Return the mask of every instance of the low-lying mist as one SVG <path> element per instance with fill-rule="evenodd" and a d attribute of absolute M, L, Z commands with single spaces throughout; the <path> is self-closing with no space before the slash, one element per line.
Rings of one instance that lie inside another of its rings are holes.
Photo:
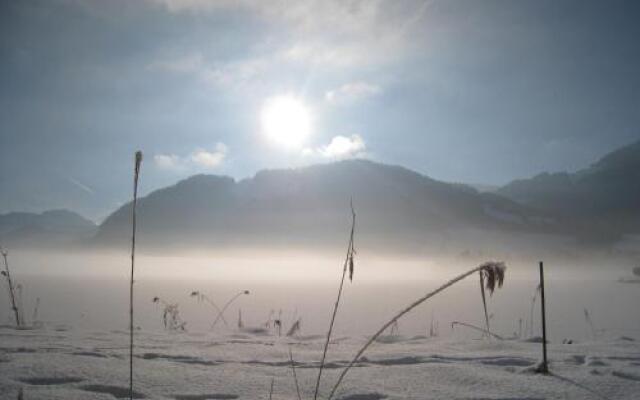
<path fill-rule="evenodd" d="M 244 327 L 263 327 L 271 315 L 279 315 L 283 322 L 283 333 L 298 318 L 302 318 L 302 335 L 324 335 L 337 289 L 344 258 L 342 252 L 327 253 L 262 251 L 248 248 L 243 251 L 191 255 L 141 255 L 137 258 L 135 292 L 136 324 L 141 330 L 158 331 L 163 329 L 162 307 L 151 300 L 157 296 L 168 303 L 176 303 L 188 331 L 208 333 L 217 313 L 214 309 L 190 295 L 194 291 L 199 291 L 221 306 L 240 291 L 248 290 L 251 294 L 237 298 L 224 313 L 227 324 L 219 322 L 214 329 L 219 332 L 232 332 L 237 329 L 240 310 Z M 21 285 L 25 313 L 30 317 L 39 297 L 38 319 L 47 323 L 92 330 L 126 330 L 127 323 L 129 257 L 126 253 L 16 251 L 11 253 L 12 274 Z M 585 319 L 584 311 L 588 310 L 599 334 L 619 337 L 640 331 L 635 308 L 640 300 L 640 291 L 637 285 L 616 282 L 619 278 L 630 274 L 630 261 L 564 260 L 558 258 L 546 261 L 547 308 L 551 339 L 591 339 L 594 331 Z M 435 256 L 430 258 L 373 256 L 357 253 L 353 282 L 346 284 L 336 323 L 336 334 L 369 334 L 395 311 L 454 276 L 485 261 L 482 254 L 465 254 L 455 257 Z M 539 336 L 538 328 L 530 333 L 531 304 L 538 282 L 537 262 L 522 261 L 515 258 L 505 259 L 508 268 L 504 287 L 489 299 L 492 329 L 504 336 L 529 333 Z M 468 279 L 437 297 L 400 321 L 399 334 L 408 336 L 425 335 L 435 327 L 440 335 L 451 334 L 453 320 L 483 326 L 483 316 L 477 279 Z M 5 302 L 0 309 L 0 320 L 9 324 L 12 314 Z M 453 334 L 476 338 L 477 334 L 458 325 Z M 534 315 L 534 327 L 539 327 L 539 311 L 536 307 Z"/>

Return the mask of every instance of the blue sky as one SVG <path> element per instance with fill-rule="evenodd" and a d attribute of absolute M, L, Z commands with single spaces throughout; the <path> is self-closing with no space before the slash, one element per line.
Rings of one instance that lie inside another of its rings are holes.
<path fill-rule="evenodd" d="M 292 167 L 356 156 L 404 166 L 444 181 L 499 184 L 545 171 L 574 170 L 588 165 L 606 152 L 640 138 L 640 23 L 640 7 L 636 1 L 539 1 L 261 1 L 147 0 L 133 1 L 28 0 L 0 2 L 0 174 L 0 211 L 70 207 L 98 219 L 129 197 L 133 151 L 144 150 L 143 187 L 144 193 L 196 173 L 226 174 L 241 179 L 265 168 Z M 269 99 L 286 95 L 300 100 L 309 113 L 311 132 L 301 145 L 293 149 L 275 145 L 266 138 L 260 116 Z"/>

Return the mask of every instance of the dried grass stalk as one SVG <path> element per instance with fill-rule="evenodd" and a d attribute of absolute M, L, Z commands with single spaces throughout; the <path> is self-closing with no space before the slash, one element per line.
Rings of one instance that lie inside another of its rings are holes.
<path fill-rule="evenodd" d="M 289 349 L 289 355 L 292 371 L 296 389 L 297 396 L 298 400 L 301 400 L 301 397 L 297 375 L 295 367 L 295 364 L 290 346 Z"/>
<path fill-rule="evenodd" d="M 295 335 L 296 333 L 300 331 L 302 322 L 302 318 L 298 318 L 292 325 L 290 329 L 287 331 L 286 335 L 287 337 L 291 337 Z"/>
<path fill-rule="evenodd" d="M 331 400 L 348 372 L 372 343 L 400 318 L 419 305 L 458 282 L 479 271 L 487 271 L 485 283 L 488 291 L 493 292 L 496 287 L 501 287 L 504 281 L 504 273 L 506 268 L 503 262 L 495 262 L 491 261 L 482 264 L 454 278 L 438 288 L 418 299 L 402 310 L 381 327 L 362 347 L 356 354 L 352 360 L 341 372 L 336 383 L 328 396 L 328 400 Z"/>
<path fill-rule="evenodd" d="M 529 337 L 533 336 L 534 332 L 533 330 L 534 320 L 534 316 L 535 304 L 541 289 L 541 285 L 539 284 L 538 284 L 534 292 L 531 303 L 529 320 L 528 333 Z"/>
<path fill-rule="evenodd" d="M 192 297 L 196 297 L 199 303 L 200 302 L 204 301 L 206 302 L 213 307 L 216 312 L 216 314 L 220 314 L 221 310 L 215 302 L 210 298 L 204 294 L 199 291 L 192 291 L 190 295 Z M 228 327 L 228 324 L 226 320 L 223 315 L 221 315 L 221 319 L 224 324 Z"/>
<path fill-rule="evenodd" d="M 340 301 L 347 269 L 349 267 L 349 273 L 350 281 L 352 280 L 354 268 L 354 262 L 353 260 L 355 252 L 354 247 L 354 234 L 355 230 L 356 216 L 352 201 L 351 200 L 350 205 L 352 216 L 352 223 L 349 242 L 345 259 L 339 288 L 330 323 L 329 328 L 324 346 L 314 393 L 314 400 L 317 400 L 321 378 L 326 358 L 326 356 L 336 316 Z"/>
<path fill-rule="evenodd" d="M 270 385 L 269 395 L 268 399 L 271 400 L 272 400 L 272 397 L 274 385 L 274 380 L 272 377 Z"/>
<path fill-rule="evenodd" d="M 8 261 L 8 251 L 0 247 L 0 252 L 3 258 L 5 270 L 1 272 L 7 281 L 10 297 L 11 303 L 11 307 L 15 317 L 16 325 L 18 328 L 21 327 L 21 321 L 20 312 L 17 304 L 15 290 L 11 276 Z"/>
<path fill-rule="evenodd" d="M 467 323 L 459 321 L 454 321 L 451 323 L 452 331 L 456 325 L 464 326 L 465 327 L 476 330 L 483 333 L 483 335 L 487 335 L 491 337 L 493 337 L 499 340 L 504 340 L 504 338 L 492 332 L 477 326 Z"/>
<path fill-rule="evenodd" d="M 135 256 L 136 234 L 136 210 L 137 200 L 138 184 L 141 164 L 143 156 L 141 151 L 137 151 L 135 155 L 133 191 L 132 216 L 132 229 L 131 252 L 131 264 L 130 287 L 130 319 L 129 328 L 130 334 L 129 375 L 129 396 L 130 400 L 133 400 L 134 396 L 133 387 L 133 360 L 134 338 L 134 310 L 133 306 L 134 294 L 134 278 Z"/>
<path fill-rule="evenodd" d="M 212 324 L 210 329 L 213 330 L 216 325 L 221 318 L 223 318 L 223 315 L 227 308 L 238 298 L 243 295 L 249 295 L 251 291 L 247 290 L 243 290 L 238 293 L 231 298 L 223 307 L 220 311 Z"/>

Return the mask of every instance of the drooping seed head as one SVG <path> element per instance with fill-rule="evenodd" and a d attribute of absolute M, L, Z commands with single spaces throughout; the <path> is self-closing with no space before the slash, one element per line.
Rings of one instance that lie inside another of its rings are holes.
<path fill-rule="evenodd" d="M 504 262 L 489 261 L 481 265 L 481 275 L 483 278 L 484 284 L 486 288 L 492 296 L 495 289 L 503 286 L 505 274 L 506 267 Z"/>
<path fill-rule="evenodd" d="M 138 173 L 139 175 L 140 167 L 143 157 L 143 155 L 141 151 L 136 151 L 135 156 L 135 168 L 134 170 L 137 177 Z"/>

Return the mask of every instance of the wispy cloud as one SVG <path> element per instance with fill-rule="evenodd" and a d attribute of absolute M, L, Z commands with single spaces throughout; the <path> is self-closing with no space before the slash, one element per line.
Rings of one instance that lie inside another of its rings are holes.
<path fill-rule="evenodd" d="M 406 40 L 406 34 L 413 29 L 419 29 L 418 22 L 425 13 L 427 2 L 417 0 L 399 3 L 376 0 L 301 0 L 293 2 L 284 0 L 268 1 L 231 0 L 147 0 L 163 7 L 170 13 L 220 13 L 232 11 L 245 12 L 264 21 L 267 28 L 263 39 L 259 39 L 243 53 L 231 58 L 219 58 L 214 55 L 197 53 L 201 50 L 191 50 L 182 55 L 174 55 L 175 59 L 161 60 L 151 64 L 155 67 L 176 72 L 195 74 L 208 83 L 236 89 L 246 89 L 282 78 L 282 72 L 300 67 L 318 73 L 363 68 L 371 69 L 389 63 L 394 63 L 417 52 L 411 50 L 415 41 Z"/>
<path fill-rule="evenodd" d="M 176 171 L 198 169 L 214 169 L 222 165 L 225 160 L 228 153 L 228 148 L 224 143 L 218 142 L 213 150 L 209 150 L 201 148 L 196 149 L 185 157 L 181 157 L 175 154 L 158 154 L 154 155 L 154 162 L 157 168 L 164 170 L 171 170 Z"/>
<path fill-rule="evenodd" d="M 94 194 L 94 190 L 88 186 L 75 179 L 71 177 L 67 177 L 68 181 L 70 182 L 84 191 L 92 195 Z"/>
<path fill-rule="evenodd" d="M 325 100 L 331 104 L 338 105 L 347 104 L 351 104 L 356 102 L 379 94 L 382 90 L 380 86 L 360 81 L 347 83 L 337 88 L 330 90 L 325 93 Z"/>

